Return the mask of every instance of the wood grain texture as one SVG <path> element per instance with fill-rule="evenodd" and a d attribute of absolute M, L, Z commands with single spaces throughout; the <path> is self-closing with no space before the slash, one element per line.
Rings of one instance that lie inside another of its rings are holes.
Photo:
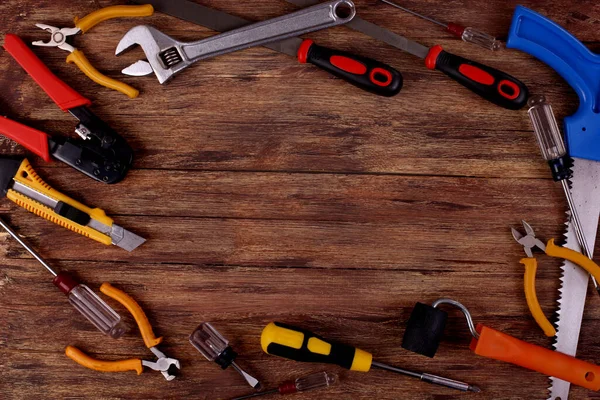
<path fill-rule="evenodd" d="M 295 395 L 296 399 L 546 399 L 547 377 L 473 355 L 468 349 L 469 335 L 461 315 L 452 312 L 445 338 L 434 360 L 409 353 L 399 346 L 413 304 L 450 296 L 465 303 L 479 322 L 540 345 L 550 345 L 528 312 L 522 289 L 521 248 L 513 242 L 508 227 L 526 218 L 543 238 L 560 237 L 566 204 L 540 156 L 525 111 L 507 111 L 487 103 L 435 71 L 426 70 L 418 59 L 343 27 L 309 35 L 321 44 L 387 61 L 403 73 L 406 85 L 398 97 L 386 99 L 366 94 L 310 66 L 260 47 L 200 62 L 161 87 L 154 78 L 124 78 L 119 71 L 142 54 L 137 50 L 116 59 L 113 51 L 121 35 L 140 20 L 105 21 L 76 41 L 99 71 L 139 88 L 142 95 L 135 101 L 92 83 L 72 65 L 65 65 L 66 51 L 36 47 L 35 51 L 55 73 L 94 102 L 93 110 L 121 133 L 136 150 L 135 168 L 120 185 L 100 185 L 59 163 L 46 164 L 30 156 L 40 175 L 56 188 L 87 204 L 103 208 L 121 225 L 149 239 L 131 255 L 116 247 L 103 247 L 25 212 L 6 200 L 0 202 L 0 213 L 58 269 L 69 270 L 96 290 L 104 280 L 110 282 L 137 298 L 165 343 L 160 348 L 182 362 L 182 376 L 169 383 L 156 372 L 104 374 L 82 368 L 63 355 L 66 345 L 75 345 L 97 357 L 110 360 L 151 356 L 136 333 L 117 341 L 107 340 L 69 306 L 67 299 L 52 286 L 50 276 L 6 234 L 0 232 L 0 386 L 2 398 L 223 399 L 247 393 L 249 388 L 233 370 L 222 371 L 193 349 L 186 338 L 201 321 L 210 321 L 231 341 L 240 361 L 268 387 L 300 375 L 327 369 L 340 375 L 340 384 L 326 391 Z M 263 327 L 272 320 L 295 324 L 372 352 L 379 361 L 463 380 L 482 387 L 483 393 L 467 395 L 384 372 L 352 373 L 333 367 L 295 363 L 263 354 L 258 340 Z M 559 118 L 574 113 L 578 97 L 552 69 L 518 51 L 487 52 L 451 38 L 435 26 L 372 0 L 357 0 L 360 16 L 430 46 L 434 44 L 518 76 L 534 92 L 547 94 Z M 76 122 L 53 104 L 5 51 L 0 54 L 0 113 L 52 134 L 71 136 Z M 2 33 L 19 33 L 27 42 L 45 37 L 34 23 L 69 26 L 72 18 L 119 1 L 6 1 L 0 3 Z M 501 0 L 449 2 L 432 0 L 402 2 L 408 7 L 440 19 L 466 23 L 505 39 L 516 1 Z M 594 1 L 519 2 L 553 18 L 597 52 L 600 8 Z M 204 4 L 253 20 L 261 20 L 295 10 L 282 0 L 249 1 L 207 0 Z M 595 297 L 590 296 L 580 339 L 579 357 L 592 362 L 600 359 L 597 332 L 600 316 Z M 560 262 L 543 256 L 538 274 L 538 296 L 548 317 L 555 308 Z M 190 40 L 211 35 L 211 31 L 158 13 L 144 20 L 176 38 Z M 25 155 L 23 148 L 0 137 L 0 154 Z M 572 388 L 572 399 L 600 397 L 581 388 Z"/>

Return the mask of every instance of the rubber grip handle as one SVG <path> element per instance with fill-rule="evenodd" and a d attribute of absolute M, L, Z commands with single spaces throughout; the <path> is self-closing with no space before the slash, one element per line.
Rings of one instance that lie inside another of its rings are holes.
<path fill-rule="evenodd" d="M 524 289 L 527 303 L 530 311 L 535 320 L 546 336 L 551 337 L 556 336 L 556 330 L 544 314 L 542 310 L 537 297 L 535 283 L 537 267 L 537 260 L 534 258 L 524 258 L 519 261 L 525 266 L 524 283 Z"/>
<path fill-rule="evenodd" d="M 49 136 L 43 132 L 40 131 L 4 117 L 0 117 L 0 133 L 18 143 L 42 158 L 47 162 L 51 161 L 49 150 L 48 140 Z"/>
<path fill-rule="evenodd" d="M 546 250 L 546 254 L 550 256 L 565 259 L 574 263 L 580 266 L 590 274 L 598 281 L 600 281 L 600 267 L 592 260 L 581 253 L 568 248 L 555 245 L 554 239 L 550 239 L 547 244 Z"/>
<path fill-rule="evenodd" d="M 261 346 L 266 353 L 302 362 L 310 362 L 334 364 L 350 370 L 369 372 L 372 362 L 372 355 L 354 347 L 339 343 L 329 341 L 306 330 L 277 322 L 271 322 L 264 329 L 261 336 Z"/>
<path fill-rule="evenodd" d="M 89 106 L 92 102 L 81 95 L 53 74 L 48 68 L 19 37 L 13 34 L 6 34 L 5 39 L 4 48 L 23 68 L 49 96 L 63 111 L 67 111 L 72 108 L 82 106 Z"/>
<path fill-rule="evenodd" d="M 481 97 L 497 105 L 507 109 L 516 110 L 520 109 L 526 104 L 528 97 L 528 90 L 525 84 L 508 74 L 499 70 L 493 68 L 444 51 L 441 46 L 437 45 L 431 48 L 425 60 L 427 68 L 432 69 L 436 69 L 442 72 Z"/>
<path fill-rule="evenodd" d="M 139 94 L 138 90 L 124 83 L 109 77 L 101 73 L 91 64 L 82 51 L 75 49 L 66 59 L 67 63 L 74 63 L 88 78 L 102 86 L 115 90 L 124 94 L 131 98 L 136 98 Z"/>
<path fill-rule="evenodd" d="M 388 65 L 370 58 L 359 56 L 348 52 L 340 51 L 316 45 L 312 40 L 306 39 L 303 42 L 298 51 L 298 60 L 302 63 L 309 62 L 339 78 L 344 80 L 359 88 L 374 94 L 387 97 L 393 96 L 399 93 L 403 84 L 403 78 L 400 72 Z"/>
<path fill-rule="evenodd" d="M 147 349 L 153 347 L 161 343 L 163 339 L 162 337 L 156 337 L 153 332 L 152 327 L 147 317 L 142 309 L 135 300 L 124 292 L 116 288 L 109 283 L 103 283 L 100 288 L 101 292 L 122 304 L 133 316 L 139 328 Z"/>
<path fill-rule="evenodd" d="M 471 350 L 477 354 L 485 357 L 507 362 L 516 365 L 567 381 L 573 384 L 596 391 L 600 390 L 600 367 L 594 364 L 583 361 L 568 355 L 531 344 L 482 325 L 478 325 L 477 330 L 480 335 L 480 339 L 473 339 L 471 343 Z"/>
<path fill-rule="evenodd" d="M 100 9 L 93 12 L 80 19 L 77 16 L 74 20 L 76 27 L 80 29 L 84 33 L 96 25 L 106 20 L 115 18 L 140 17 L 144 17 L 153 15 L 154 10 L 152 5 L 148 4 L 144 5 L 135 6 L 131 5 L 125 5 L 111 6 Z"/>
<path fill-rule="evenodd" d="M 67 346 L 65 350 L 65 355 L 77 363 L 89 369 L 90 369 L 102 372 L 115 372 L 136 371 L 139 376 L 143 371 L 142 361 L 139 359 L 131 359 L 119 361 L 104 361 L 95 359 L 89 356 L 77 348 L 72 346 Z"/>
<path fill-rule="evenodd" d="M 113 220 L 107 216 L 103 210 L 98 208 L 92 209 L 78 202 L 54 189 L 40 178 L 27 159 L 24 159 L 16 173 L 13 180 L 42 194 L 47 197 L 70 206 L 89 216 L 99 222 L 110 227 L 113 225 Z M 81 225 L 63 216 L 56 213 L 55 210 L 13 189 L 7 191 L 6 197 L 21 207 L 41 217 L 81 235 L 92 239 L 106 245 L 111 245 L 112 241 L 111 237 L 87 226 Z"/>

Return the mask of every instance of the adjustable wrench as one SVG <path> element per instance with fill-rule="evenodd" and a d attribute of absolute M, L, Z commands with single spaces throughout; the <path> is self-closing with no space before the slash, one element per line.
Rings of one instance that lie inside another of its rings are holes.
<path fill-rule="evenodd" d="M 180 42 L 152 27 L 144 25 L 136 26 L 126 33 L 119 43 L 116 50 L 116 56 L 137 44 L 142 47 L 148 61 L 141 60 L 122 70 L 125 75 L 139 76 L 150 75 L 153 71 L 162 85 L 177 73 L 197 61 L 247 48 L 285 39 L 318 30 L 346 23 L 352 20 L 356 13 L 354 3 L 350 0 L 334 0 L 303 9 L 293 13 L 265 21 L 253 24 L 194 42 Z"/>

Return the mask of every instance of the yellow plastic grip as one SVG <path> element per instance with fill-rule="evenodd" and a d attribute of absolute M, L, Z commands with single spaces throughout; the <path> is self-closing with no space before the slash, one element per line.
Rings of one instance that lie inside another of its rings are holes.
<path fill-rule="evenodd" d="M 119 361 L 105 361 L 94 359 L 75 347 L 71 346 L 66 346 L 65 355 L 77 363 L 87 368 L 98 371 L 105 372 L 115 372 L 136 371 L 139 376 L 143 371 L 143 366 L 140 359 L 130 359 Z"/>
<path fill-rule="evenodd" d="M 524 287 L 526 299 L 529 309 L 535 320 L 546 336 L 551 337 L 556 336 L 556 331 L 553 325 L 549 321 L 544 314 L 539 303 L 536 292 L 535 283 L 537 267 L 537 260 L 534 258 L 524 258 L 519 261 L 525 266 L 524 283 Z"/>
<path fill-rule="evenodd" d="M 106 76 L 93 67 L 82 51 L 76 49 L 71 53 L 70 53 L 66 59 L 67 63 L 74 63 L 88 78 L 102 86 L 115 90 L 124 94 L 131 98 L 136 98 L 139 94 L 138 90 L 124 83 Z"/>
<path fill-rule="evenodd" d="M 550 239 L 547 244 L 546 250 L 546 254 L 552 257 L 562 258 L 572 262 L 580 266 L 593 276 L 597 281 L 600 281 L 600 267 L 593 261 L 589 258 L 578 252 L 565 247 L 558 246 L 554 244 L 554 239 Z"/>
<path fill-rule="evenodd" d="M 162 337 L 156 337 L 153 332 L 152 327 L 147 317 L 142 309 L 135 300 L 124 292 L 114 287 L 109 283 L 103 283 L 100 288 L 101 292 L 122 304 L 133 316 L 140 330 L 140 332 L 147 348 L 153 347 L 159 344 L 163 341 Z"/>
<path fill-rule="evenodd" d="M 99 23 L 109 19 L 117 18 L 138 17 L 142 17 L 151 16 L 154 11 L 153 6 L 149 4 L 136 6 L 130 5 L 109 6 L 95 11 L 80 19 L 77 16 L 74 21 L 77 28 L 79 28 L 84 33 Z"/>
<path fill-rule="evenodd" d="M 61 201 L 86 213 L 91 217 L 109 227 L 113 226 L 113 220 L 107 216 L 103 210 L 96 208 L 92 209 L 66 196 L 52 188 L 45 182 L 41 179 L 32 167 L 27 159 L 24 159 L 13 179 L 18 182 L 44 195 L 57 201 Z M 12 189 L 8 189 L 6 197 L 10 200 L 29 211 L 54 223 L 86 237 L 90 238 L 106 245 L 111 245 L 112 243 L 110 236 L 103 234 L 96 230 L 86 226 L 80 225 L 66 218 L 55 213 L 53 209 L 42 204 Z"/>

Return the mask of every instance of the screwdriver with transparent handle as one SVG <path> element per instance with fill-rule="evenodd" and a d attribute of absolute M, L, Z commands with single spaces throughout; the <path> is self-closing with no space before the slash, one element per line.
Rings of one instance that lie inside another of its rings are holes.
<path fill-rule="evenodd" d="M 247 382 L 252 387 L 259 390 L 261 386 L 259 381 L 245 371 L 234 361 L 238 354 L 230 346 L 228 340 L 223 337 L 210 323 L 202 323 L 189 337 L 190 342 L 207 360 L 216 362 L 223 370 L 231 365 Z"/>
<path fill-rule="evenodd" d="M 455 23 L 444 23 L 401 6 L 389 0 L 381 0 L 382 2 L 421 18 L 443 27 L 450 33 L 460 38 L 467 43 L 471 43 L 490 50 L 495 51 L 501 49 L 501 42 L 494 37 L 488 34 L 470 27 L 465 27 Z"/>
<path fill-rule="evenodd" d="M 337 376 L 326 372 L 320 372 L 313 374 L 288 381 L 281 384 L 276 388 L 235 398 L 231 400 L 241 400 L 278 393 L 282 395 L 285 395 L 328 387 L 334 384 L 337 380 Z"/>
<path fill-rule="evenodd" d="M 528 102 L 529 108 L 528 113 L 531 120 L 538 143 L 543 157 L 548 163 L 551 169 L 553 180 L 561 182 L 567 201 L 577 239 L 582 249 L 582 253 L 587 257 L 592 259 L 593 255 L 587 243 L 582 227 L 579 215 L 572 196 L 569 181 L 572 175 L 571 166 L 571 160 L 569 156 L 551 106 L 543 95 L 535 95 L 530 98 Z M 591 276 L 592 281 L 596 290 L 600 295 L 600 288 L 595 278 Z"/>
<path fill-rule="evenodd" d="M 40 255 L 27 244 L 10 226 L 0 219 L 0 225 L 39 262 L 55 277 L 53 283 L 67 296 L 69 301 L 78 311 L 104 334 L 116 339 L 124 335 L 128 330 L 127 325 L 122 322 L 120 316 L 88 287 L 77 282 L 73 277 L 63 272 L 57 273 L 42 259 Z"/>

